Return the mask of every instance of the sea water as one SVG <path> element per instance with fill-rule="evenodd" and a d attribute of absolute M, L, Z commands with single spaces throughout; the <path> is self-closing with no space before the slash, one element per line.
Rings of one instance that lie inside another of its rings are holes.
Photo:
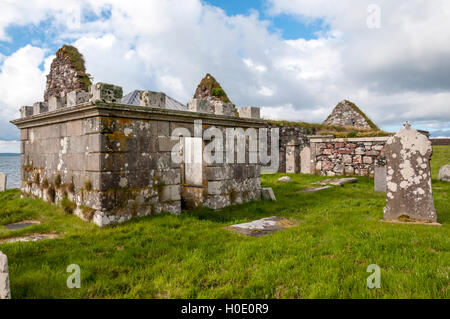
<path fill-rule="evenodd" d="M 0 154 L 0 172 L 7 174 L 7 189 L 16 188 L 20 188 L 21 183 L 20 160 L 20 154 L 15 155 L 7 154 Z"/>

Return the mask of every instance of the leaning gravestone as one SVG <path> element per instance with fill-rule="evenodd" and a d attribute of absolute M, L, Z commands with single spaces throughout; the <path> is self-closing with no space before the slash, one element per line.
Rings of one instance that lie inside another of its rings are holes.
<path fill-rule="evenodd" d="M 2 192 L 6 190 L 7 176 L 7 175 L 1 172 L 0 173 L 0 192 Z"/>
<path fill-rule="evenodd" d="M 10 299 L 11 297 L 9 281 L 9 273 L 7 256 L 0 252 L 0 299 Z"/>
<path fill-rule="evenodd" d="M 387 185 L 386 204 L 384 211 L 384 220 L 395 220 L 404 219 L 414 221 L 437 222 L 437 214 L 434 206 L 432 190 L 430 167 L 430 160 L 432 152 L 431 143 L 427 137 L 416 130 L 411 128 L 408 122 L 404 128 L 388 139 L 385 148 L 387 166 L 386 187 Z"/>

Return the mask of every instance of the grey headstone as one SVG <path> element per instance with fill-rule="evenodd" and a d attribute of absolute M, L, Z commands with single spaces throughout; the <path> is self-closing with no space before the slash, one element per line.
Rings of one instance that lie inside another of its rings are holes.
<path fill-rule="evenodd" d="M 298 144 L 295 144 L 297 143 L 290 141 L 286 146 L 286 173 L 298 173 L 300 168 L 299 167 L 299 159 Z"/>
<path fill-rule="evenodd" d="M 374 172 L 374 190 L 375 192 L 379 192 L 386 193 L 386 170 L 387 172 L 386 166 L 382 166 L 384 167 L 375 167 Z"/>
<path fill-rule="evenodd" d="M 438 176 L 438 180 L 443 181 L 445 181 L 450 182 L 450 164 L 446 165 L 445 165 L 440 168 Z"/>
<path fill-rule="evenodd" d="M 389 220 L 396 220 L 400 217 L 418 221 L 437 222 L 437 214 L 434 206 L 431 181 L 430 162 L 432 151 L 431 143 L 427 137 L 411 127 L 407 122 L 404 128 L 400 130 L 393 136 L 387 140 L 385 149 L 387 168 L 386 186 L 387 184 L 386 205 L 384 209 L 384 219 Z"/>
<path fill-rule="evenodd" d="M 272 189 L 273 188 L 262 188 L 261 191 L 261 196 L 263 200 L 277 201 L 276 200 L 276 198 Z"/>
<path fill-rule="evenodd" d="M 0 251 L 0 299 L 10 299 L 11 297 L 10 287 L 9 280 L 9 274 L 8 261 L 7 256 Z"/>
<path fill-rule="evenodd" d="M 0 173 L 0 192 L 2 192 L 6 190 L 7 180 L 7 175 L 1 172 Z"/>
<path fill-rule="evenodd" d="M 311 161 L 311 152 L 310 147 L 304 147 L 300 153 L 301 168 L 300 171 L 303 174 L 312 174 L 311 167 L 312 166 Z"/>

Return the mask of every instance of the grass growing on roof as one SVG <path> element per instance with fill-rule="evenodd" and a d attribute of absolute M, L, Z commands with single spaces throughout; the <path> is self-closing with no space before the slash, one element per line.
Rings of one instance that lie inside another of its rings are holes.
<path fill-rule="evenodd" d="M 312 175 L 277 174 L 262 176 L 262 186 L 273 187 L 277 202 L 264 201 L 230 207 L 219 211 L 204 209 L 184 212 L 181 216 L 165 215 L 149 216 L 111 227 L 101 228 L 64 213 L 62 209 L 31 198 L 21 199 L 17 189 L 0 193 L 0 225 L 26 219 L 39 219 L 42 224 L 12 232 L 0 226 L 0 239 L 33 233 L 58 233 L 62 238 L 31 243 L 0 244 L 0 248 L 9 258 L 12 298 L 449 298 L 450 232 L 450 203 L 448 199 L 450 183 L 433 180 L 434 196 L 440 227 L 379 223 L 385 203 L 384 194 L 373 192 L 373 179 L 358 176 L 358 182 L 307 194 L 297 192 L 311 186 L 312 182 L 328 178 Z M 259 238 L 246 237 L 226 230 L 225 226 L 270 216 L 281 216 L 297 222 L 298 226 Z M 374 263 L 381 267 L 381 289 L 367 289 L 367 266 Z M 81 269 L 81 289 L 66 288 L 67 268 L 71 264 L 78 264 Z M 447 153 L 449 149 L 436 151 L 431 164 L 434 173 Z M 293 183 L 283 183 L 276 180 L 283 175 L 290 175 Z"/>

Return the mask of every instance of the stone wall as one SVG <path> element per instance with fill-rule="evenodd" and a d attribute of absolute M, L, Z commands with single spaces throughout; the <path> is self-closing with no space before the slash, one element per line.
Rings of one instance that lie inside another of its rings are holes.
<path fill-rule="evenodd" d="M 340 175 L 347 175 L 374 176 L 374 169 L 376 165 L 383 166 L 385 158 L 384 147 L 388 137 L 341 138 L 336 138 L 328 136 L 318 136 L 314 137 L 310 137 L 311 159 L 311 164 L 314 165 L 313 169 L 316 174 L 329 176 Z"/>
<path fill-rule="evenodd" d="M 295 145 L 295 154 L 299 156 L 299 151 L 301 151 L 304 147 L 309 145 L 307 133 L 312 133 L 305 128 L 297 126 L 280 126 L 268 125 L 269 132 L 268 133 L 270 137 L 270 129 L 279 127 L 279 168 L 278 172 L 286 172 L 286 156 L 288 147 L 287 144 Z M 294 169 L 296 173 L 300 173 L 300 159 L 296 161 L 297 167 Z M 272 138 L 268 137 L 268 148 L 270 151 L 271 143 L 271 139 Z"/>
<path fill-rule="evenodd" d="M 164 212 L 180 214 L 182 206 L 193 208 L 203 205 L 215 209 L 260 198 L 260 168 L 257 163 L 249 164 L 250 150 L 246 149 L 246 163 L 214 164 L 204 163 L 192 171 L 202 176 L 199 185 L 190 184 L 184 163 L 173 163 L 171 156 L 172 147 L 178 143 L 183 152 L 184 135 L 181 140 L 171 140 L 174 129 L 183 128 L 194 137 L 194 120 L 202 120 L 201 131 L 214 126 L 223 132 L 229 127 L 256 128 L 265 126 L 265 121 L 163 109 L 151 107 L 123 105 L 105 102 L 100 95 L 99 100 L 68 107 L 64 105 L 53 111 L 36 114 L 13 121 L 21 130 L 22 191 L 24 195 L 32 195 L 61 205 L 86 220 L 91 220 L 101 226 L 125 221 L 133 217 Z M 201 140 L 202 149 L 212 141 Z"/>

